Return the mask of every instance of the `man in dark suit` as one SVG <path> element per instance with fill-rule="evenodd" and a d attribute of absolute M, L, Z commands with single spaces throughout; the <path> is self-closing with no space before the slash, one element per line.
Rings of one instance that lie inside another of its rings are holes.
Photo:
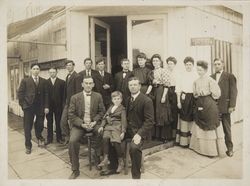
<path fill-rule="evenodd" d="M 105 108 L 106 108 L 107 110 L 111 103 L 111 94 L 114 89 L 113 80 L 112 75 L 109 73 L 104 71 L 105 67 L 105 63 L 104 59 L 100 59 L 102 60 L 98 60 L 96 63 L 98 71 L 98 72 L 95 78 L 94 77 L 95 86 L 94 91 L 95 91 L 101 94 L 103 99 Z"/>
<path fill-rule="evenodd" d="M 221 96 L 218 101 L 218 105 L 222 123 L 225 136 L 225 142 L 227 149 L 226 154 L 230 157 L 234 156 L 233 155 L 233 147 L 231 131 L 231 121 L 230 114 L 235 110 L 237 94 L 237 90 L 236 79 L 234 75 L 226 72 L 223 70 L 224 64 L 223 60 L 216 58 L 214 61 L 214 65 L 216 73 L 215 73 L 211 76 L 217 81 L 219 86 L 221 90 Z"/>
<path fill-rule="evenodd" d="M 68 71 L 68 75 L 66 76 L 66 80 L 64 90 L 64 108 L 63 110 L 60 124 L 62 132 L 62 136 L 64 137 L 64 145 L 67 145 L 69 141 L 70 131 L 70 127 L 68 121 L 68 108 L 70 101 L 71 96 L 75 94 L 80 92 L 82 90 L 81 83 L 81 79 L 79 75 L 75 72 L 74 68 L 75 64 L 72 60 L 68 60 L 66 63 L 66 68 Z"/>
<path fill-rule="evenodd" d="M 91 58 L 85 58 L 84 61 L 85 70 L 84 70 L 80 72 L 79 71 L 79 75 L 82 81 L 84 78 L 84 77 L 88 77 L 89 76 L 93 77 L 94 80 L 98 72 L 95 70 L 94 70 L 91 68 L 93 63 Z"/>
<path fill-rule="evenodd" d="M 18 94 L 19 104 L 21 106 L 24 113 L 24 128 L 25 140 L 26 154 L 30 154 L 31 152 L 32 145 L 31 140 L 31 132 L 33 125 L 34 116 L 36 116 L 36 120 L 34 124 L 35 128 L 35 133 L 36 137 L 38 140 L 38 146 L 39 146 L 43 147 L 45 143 L 45 139 L 43 138 L 42 133 L 44 125 L 44 114 L 48 114 L 49 110 L 48 99 L 48 91 L 47 84 L 46 80 L 40 77 L 39 76 L 40 68 L 39 64 L 32 64 L 31 67 L 31 76 L 23 79 L 20 84 L 20 86 L 18 90 Z"/>
<path fill-rule="evenodd" d="M 130 92 L 128 86 L 128 82 L 129 78 L 133 76 L 133 73 L 130 71 L 129 70 L 130 63 L 129 59 L 123 58 L 121 61 L 121 65 L 123 70 L 115 74 L 115 79 L 114 77 L 115 85 L 115 90 L 122 92 L 123 96 L 123 104 L 125 104 L 125 102 L 130 95 Z"/>
<path fill-rule="evenodd" d="M 94 82 L 92 77 L 84 77 L 82 85 L 84 90 L 76 95 L 72 96 L 70 103 L 68 115 L 72 127 L 70 135 L 69 146 L 69 154 L 73 172 L 69 178 L 74 179 L 78 177 L 80 173 L 79 170 L 79 154 L 80 144 L 79 142 L 82 136 L 87 132 L 93 132 L 98 139 L 98 131 L 100 124 L 105 112 L 105 108 L 104 108 L 102 96 L 98 93 L 92 91 L 94 86 Z"/>
<path fill-rule="evenodd" d="M 62 137 L 60 123 L 62 113 L 63 105 L 63 95 L 65 83 L 63 80 L 58 78 L 57 75 L 57 70 L 54 66 L 49 69 L 49 73 L 50 77 L 47 81 L 48 81 L 49 103 L 49 112 L 46 116 L 47 120 L 47 140 L 46 145 L 47 145 L 53 142 L 53 116 L 55 116 L 56 134 L 57 142 L 62 143 Z"/>
<path fill-rule="evenodd" d="M 132 163 L 131 174 L 132 172 L 132 178 L 135 179 L 140 179 L 141 175 L 141 170 L 140 172 L 141 167 L 142 149 L 142 145 L 144 140 L 147 136 L 154 124 L 154 112 L 153 103 L 151 99 L 147 96 L 140 92 L 141 85 L 139 79 L 136 77 L 132 77 L 131 79 L 130 77 L 128 84 L 131 95 L 128 99 L 126 103 L 127 115 L 128 124 L 127 128 L 126 137 L 132 139 L 130 147 L 130 155 Z"/>

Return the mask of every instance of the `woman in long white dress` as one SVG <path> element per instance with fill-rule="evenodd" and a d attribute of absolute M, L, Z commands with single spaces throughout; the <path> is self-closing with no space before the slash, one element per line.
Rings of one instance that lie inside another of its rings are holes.
<path fill-rule="evenodd" d="M 224 152 L 223 128 L 219 119 L 219 113 L 217 104 L 216 100 L 221 96 L 221 92 L 219 87 L 215 80 L 206 74 L 208 67 L 208 63 L 204 61 L 197 61 L 197 70 L 199 77 L 194 83 L 193 89 L 193 93 L 195 98 L 195 122 L 193 126 L 191 132 L 192 134 L 189 147 L 198 153 L 210 157 L 221 156 Z"/>

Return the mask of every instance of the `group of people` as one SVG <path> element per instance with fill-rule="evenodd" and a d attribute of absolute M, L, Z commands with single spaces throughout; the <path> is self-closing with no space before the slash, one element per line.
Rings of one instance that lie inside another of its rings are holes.
<path fill-rule="evenodd" d="M 65 82 L 57 77 L 57 69 L 52 66 L 49 70 L 50 78 L 46 80 L 39 76 L 40 66 L 36 64 L 31 64 L 31 76 L 23 79 L 18 90 L 19 103 L 24 112 L 24 128 L 26 153 L 30 154 L 32 149 L 31 132 L 35 116 L 35 133 L 39 146 L 43 147 L 53 142 L 53 114 L 55 119 L 57 143 L 58 142 L 68 147 L 72 171 L 69 179 L 76 179 L 79 175 L 79 158 L 80 142 L 83 136 L 88 133 L 93 134 L 96 167 L 99 169 L 107 167 L 116 159 L 115 172 L 120 173 L 124 167 L 123 160 L 123 151 L 121 145 L 124 139 L 130 139 L 130 154 L 132 166 L 131 168 L 132 178 L 137 179 L 141 178 L 141 171 L 142 147 L 145 140 L 159 140 L 165 143 L 173 140 L 178 145 L 192 149 L 198 153 L 210 157 L 221 156 L 223 147 L 223 130 L 225 137 L 225 141 L 227 149 L 226 154 L 231 157 L 233 153 L 233 146 L 231 132 L 231 124 L 230 115 L 235 109 L 237 93 L 236 80 L 233 74 L 228 73 L 223 70 L 224 63 L 222 59 L 216 58 L 213 63 L 216 73 L 210 77 L 207 73 L 208 65 L 207 61 L 197 61 L 197 73 L 194 69 L 194 60 L 191 56 L 184 59 L 185 72 L 181 74 L 175 73 L 176 58 L 170 57 L 163 61 L 158 53 L 151 57 L 149 68 L 147 57 L 143 52 L 136 57 L 138 67 L 130 71 L 131 62 L 125 58 L 121 60 L 122 71 L 115 74 L 114 79 L 111 74 L 105 71 L 105 59 L 96 60 L 96 70 L 92 69 L 92 59 L 87 57 L 84 61 L 85 70 L 78 73 L 74 70 L 75 63 L 69 59 L 66 63 L 67 74 Z M 46 114 L 48 131 L 47 140 L 41 135 L 44 125 L 44 118 Z"/>

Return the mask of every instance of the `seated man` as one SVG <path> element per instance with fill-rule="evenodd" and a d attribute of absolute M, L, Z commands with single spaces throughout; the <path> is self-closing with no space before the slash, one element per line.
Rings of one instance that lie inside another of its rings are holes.
<path fill-rule="evenodd" d="M 79 170 L 79 154 L 80 144 L 79 142 L 81 138 L 86 132 L 90 132 L 93 131 L 94 135 L 98 136 L 98 131 L 100 124 L 105 112 L 102 96 L 98 93 L 92 91 L 94 86 L 94 82 L 93 78 L 89 76 L 90 77 L 84 77 L 82 84 L 84 91 L 76 94 L 71 98 L 68 113 L 68 117 L 72 126 L 69 143 L 69 153 L 70 159 L 72 166 L 72 173 L 69 179 L 74 179 L 78 177 L 80 173 Z"/>
<path fill-rule="evenodd" d="M 140 168 L 141 170 L 142 148 L 143 142 L 147 135 L 151 130 L 154 124 L 154 112 L 153 103 L 151 99 L 147 96 L 140 92 L 141 84 L 138 77 L 130 77 L 128 84 L 131 95 L 128 99 L 126 103 L 127 115 L 127 121 L 128 123 L 126 133 L 126 137 L 132 139 L 130 147 L 130 155 L 132 164 L 131 171 L 133 179 L 141 179 L 141 173 Z"/>

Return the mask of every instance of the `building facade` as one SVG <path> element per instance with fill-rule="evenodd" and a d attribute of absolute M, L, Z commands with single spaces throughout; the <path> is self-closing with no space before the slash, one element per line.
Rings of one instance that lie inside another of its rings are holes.
<path fill-rule="evenodd" d="M 243 18 L 242 12 L 235 10 L 230 7 L 222 6 L 110 6 L 77 6 L 73 7 L 66 7 L 52 16 L 51 18 L 31 31 L 20 33 L 14 37 L 8 39 L 8 65 L 9 111 L 22 116 L 22 112 L 18 104 L 16 92 L 21 79 L 25 76 L 29 75 L 29 68 L 32 63 L 36 62 L 41 63 L 41 76 L 47 78 L 48 74 L 47 70 L 51 65 L 59 67 L 59 72 L 58 76 L 65 80 L 66 74 L 63 63 L 66 59 L 70 59 L 74 60 L 76 64 L 75 68 L 77 72 L 83 70 L 83 58 L 90 57 L 95 61 L 101 57 L 106 59 L 107 65 L 107 70 L 113 74 L 120 70 L 120 59 L 126 57 L 135 63 L 135 56 L 140 52 L 145 52 L 149 59 L 153 54 L 157 53 L 161 55 L 164 60 L 170 56 L 175 56 L 178 62 L 176 67 L 179 74 L 184 70 L 183 59 L 187 56 L 191 56 L 196 60 L 202 59 L 209 62 L 209 73 L 213 72 L 212 60 L 216 57 L 220 57 L 224 59 L 226 65 L 224 70 L 234 73 L 237 79 L 239 93 L 236 111 L 233 115 L 233 121 L 239 121 L 243 119 L 242 102 L 243 87 L 242 62 L 242 40 L 243 30 L 242 26 Z"/>

